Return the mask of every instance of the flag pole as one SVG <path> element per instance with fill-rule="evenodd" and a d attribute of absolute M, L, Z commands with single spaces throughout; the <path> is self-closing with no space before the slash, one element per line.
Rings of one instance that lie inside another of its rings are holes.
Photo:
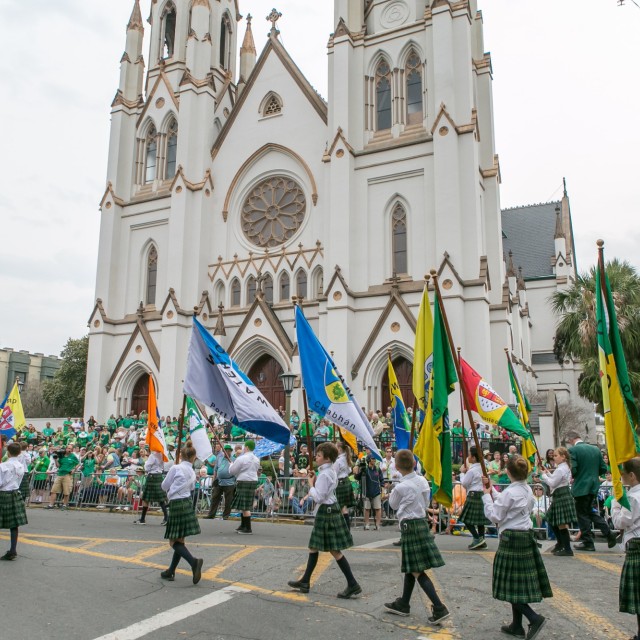
<path fill-rule="evenodd" d="M 211 432 L 218 444 L 220 444 L 223 453 L 227 460 L 231 461 L 230 457 L 227 453 L 225 449 L 223 444 L 215 432 L 213 425 L 209 421 L 206 415 L 206 411 L 203 411 L 203 407 L 199 401 L 195 398 L 192 398 L 199 410 L 206 424 L 210 427 Z"/>
<path fill-rule="evenodd" d="M 430 273 L 434 284 L 436 302 L 439 306 L 440 312 L 442 316 L 452 357 L 455 365 L 462 394 L 464 399 L 464 403 L 472 432 L 483 475 L 488 478 L 486 467 L 482 450 L 473 418 L 470 408 L 471 403 L 466 394 L 466 389 L 463 383 L 461 368 L 452 337 L 448 319 L 444 307 L 437 279 L 437 272 L 433 268 Z"/>
<path fill-rule="evenodd" d="M 413 451 L 414 445 L 416 415 L 418 410 L 418 405 L 417 398 L 414 396 L 412 407 L 412 415 L 410 435 L 409 448 L 410 451 Z"/>
<path fill-rule="evenodd" d="M 309 469 L 313 469 L 313 451 L 312 440 L 310 430 L 310 422 L 306 390 L 305 388 L 302 389 L 304 408 L 306 429 L 307 433 L 307 443 L 309 454 Z"/>
<path fill-rule="evenodd" d="M 462 437 L 462 450 L 463 460 L 465 464 L 468 456 L 467 445 L 467 441 L 465 425 L 464 404 L 462 390 L 462 384 L 460 383 L 459 387 L 460 407 L 461 415 Z M 461 356 L 461 348 L 457 346 L 457 355 L 459 360 Z"/>
<path fill-rule="evenodd" d="M 179 464 L 180 458 L 181 444 L 183 427 L 187 396 L 183 392 L 183 401 L 181 411 L 179 416 L 178 425 L 178 443 L 176 449 L 175 464 Z"/>
<path fill-rule="evenodd" d="M 509 348 L 504 348 L 506 359 L 507 357 L 508 368 L 514 381 L 516 387 L 520 396 L 524 400 L 524 394 L 517 379 L 511 358 L 509 354 Z M 539 449 L 533 433 L 531 429 L 530 424 L 522 424 L 531 436 L 533 442 L 535 447 L 539 465 L 541 469 L 544 467 L 543 462 L 541 458 Z"/>

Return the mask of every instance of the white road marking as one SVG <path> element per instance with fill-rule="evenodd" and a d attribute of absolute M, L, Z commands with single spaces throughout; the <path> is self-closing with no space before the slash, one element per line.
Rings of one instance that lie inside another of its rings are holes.
<path fill-rule="evenodd" d="M 210 608 L 228 601 L 240 593 L 248 593 L 247 589 L 234 586 L 230 586 L 211 593 L 187 603 L 173 608 L 114 632 L 101 636 L 94 640 L 135 640 L 155 631 L 168 626 Z"/>
<path fill-rule="evenodd" d="M 394 542 L 400 539 L 398 535 L 397 537 L 377 541 L 364 544 L 353 547 L 356 549 L 374 549 L 390 545 Z"/>

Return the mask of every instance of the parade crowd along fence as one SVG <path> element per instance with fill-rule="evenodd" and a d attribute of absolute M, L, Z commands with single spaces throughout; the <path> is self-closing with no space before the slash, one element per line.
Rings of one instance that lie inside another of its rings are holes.
<path fill-rule="evenodd" d="M 70 509 L 91 509 L 130 512 L 135 515 L 142 507 L 142 495 L 146 479 L 141 472 L 130 473 L 126 470 L 114 470 L 110 472 L 84 476 L 80 473 L 74 473 L 73 489 L 68 503 Z M 312 518 L 315 506 L 309 495 L 309 484 L 306 477 L 277 478 L 275 482 L 262 478 L 256 490 L 252 512 L 255 517 L 276 520 L 284 520 Z M 458 519 L 464 505 L 466 491 L 459 481 L 453 484 L 453 503 L 451 508 L 446 508 L 433 501 L 430 507 L 428 515 L 433 533 L 448 533 L 457 535 L 469 533 Z M 546 513 L 550 505 L 550 499 L 547 491 L 541 484 L 532 483 L 536 505 L 532 514 L 532 523 L 539 539 L 547 539 L 551 531 L 546 522 Z M 385 482 L 380 498 L 380 514 L 376 514 L 377 501 L 372 501 L 369 519 L 369 527 L 397 525 L 397 514 L 390 508 L 388 498 L 393 489 L 395 482 Z M 192 496 L 195 512 L 201 516 L 210 515 L 214 490 L 214 477 L 200 473 Z M 29 480 L 29 495 L 25 497 L 30 508 L 48 507 L 53 477 L 42 479 L 42 475 L 31 472 Z M 356 526 L 364 524 L 364 487 L 360 482 L 352 480 L 356 505 L 351 509 L 352 519 Z M 609 515 L 613 491 L 612 486 L 602 485 L 593 507 L 612 525 Z M 225 509 L 224 498 L 222 494 L 215 515 L 222 515 Z M 61 508 L 63 495 L 59 494 L 53 504 Z M 162 514 L 158 504 L 152 504 L 150 511 Z M 488 527 L 488 536 L 498 533 L 492 527 Z M 506 485 L 494 484 L 498 491 Z M 234 517 L 240 515 L 231 509 L 230 515 Z M 572 530 L 578 530 L 577 523 L 573 523 Z"/>

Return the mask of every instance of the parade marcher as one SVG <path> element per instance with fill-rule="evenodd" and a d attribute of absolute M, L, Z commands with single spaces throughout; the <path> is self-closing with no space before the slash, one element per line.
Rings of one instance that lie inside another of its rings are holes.
<path fill-rule="evenodd" d="M 432 615 L 428 619 L 430 623 L 440 623 L 450 615 L 447 608 L 440 599 L 433 583 L 425 572 L 430 569 L 441 566 L 445 564 L 437 547 L 426 517 L 426 510 L 429 504 L 430 488 L 426 478 L 415 473 L 413 452 L 405 449 L 397 452 L 395 461 L 396 467 L 402 477 L 389 498 L 389 504 L 397 513 L 401 529 L 401 543 L 402 551 L 401 570 L 404 575 L 403 595 L 393 602 L 384 604 L 386 610 L 397 615 L 408 616 L 410 612 L 410 600 L 416 580 L 432 603 Z"/>
<path fill-rule="evenodd" d="M 627 496 L 631 509 L 624 508 L 614 499 L 612 503 L 611 514 L 614 526 L 624 530 L 623 539 L 626 553 L 619 586 L 619 611 L 636 615 L 638 632 L 631 640 L 640 640 L 640 590 L 638 586 L 640 582 L 640 456 L 622 463 L 622 483 L 630 487 Z"/>
<path fill-rule="evenodd" d="M 352 464 L 350 447 L 344 441 L 338 441 L 337 446 L 339 455 L 333 466 L 338 482 L 336 489 L 336 495 L 337 501 L 348 528 L 350 529 L 351 525 L 349 509 L 355 505 L 355 501 L 353 487 L 349 478 L 351 471 Z"/>
<path fill-rule="evenodd" d="M 28 448 L 29 446 L 27 442 L 21 442 L 21 451 L 18 457 L 18 459 L 23 466 L 24 470 L 19 489 L 21 495 L 25 503 L 29 503 L 30 489 L 30 479 L 29 466 L 31 459 L 31 457 L 28 452 Z"/>
<path fill-rule="evenodd" d="M 0 529 L 10 529 L 10 549 L 0 559 L 9 561 L 17 558 L 17 547 L 19 527 L 28 524 L 24 500 L 21 495 L 19 489 L 24 473 L 24 467 L 18 458 L 21 453 L 21 447 L 19 443 L 13 442 L 6 446 L 8 457 L 7 461 L 0 464 Z"/>
<path fill-rule="evenodd" d="M 201 578 L 203 559 L 194 558 L 184 543 L 185 537 L 199 534 L 201 530 L 193 506 L 191 495 L 195 488 L 196 478 L 193 468 L 193 463 L 196 458 L 196 451 L 192 446 L 187 446 L 183 449 L 180 463 L 171 467 L 161 486 L 169 498 L 169 516 L 164 537 L 169 540 L 169 544 L 173 549 L 173 557 L 168 569 L 160 573 L 162 578 L 170 581 L 174 580 L 177 567 L 182 557 L 190 565 L 193 575 L 193 584 L 197 584 Z"/>
<path fill-rule="evenodd" d="M 222 517 L 223 520 L 227 520 L 230 516 L 235 489 L 236 478 L 229 472 L 231 451 L 234 450 L 230 444 L 225 444 L 222 450 L 217 453 L 216 458 L 213 476 L 213 486 L 211 496 L 211 505 L 208 514 L 204 519 L 214 519 L 218 509 L 222 497 L 224 497 L 224 507 Z"/>
<path fill-rule="evenodd" d="M 569 486 L 571 481 L 570 455 L 567 449 L 562 446 L 554 450 L 554 462 L 556 466 L 555 470 L 551 473 L 546 469 L 541 470 L 541 481 L 549 486 L 552 498 L 550 507 L 546 515 L 546 520 L 552 528 L 557 542 L 552 552 L 558 556 L 573 556 L 569 531 L 569 525 L 578 520 L 574 500 Z"/>
<path fill-rule="evenodd" d="M 465 503 L 459 518 L 473 536 L 473 541 L 467 546 L 471 550 L 488 548 L 484 538 L 485 532 L 485 526 L 491 524 L 485 515 L 483 504 L 483 485 L 482 470 L 479 460 L 477 448 L 473 445 L 469 450 L 466 466 L 461 467 L 461 483 L 467 493 Z"/>
<path fill-rule="evenodd" d="M 595 551 L 594 536 L 592 529 L 592 523 L 599 529 L 607 540 L 609 548 L 613 548 L 616 544 L 616 534 L 612 532 L 604 519 L 594 508 L 600 484 L 599 477 L 606 474 L 607 468 L 600 451 L 598 447 L 583 442 L 578 431 L 569 431 L 566 435 L 566 442 L 572 446 L 569 451 L 571 460 L 571 467 L 573 478 L 572 492 L 574 499 L 581 535 L 581 543 L 574 546 L 577 551 Z"/>
<path fill-rule="evenodd" d="M 164 516 L 161 525 L 163 526 L 167 524 L 168 517 L 167 506 L 167 496 L 162 487 L 163 482 L 162 477 L 164 467 L 163 456 L 161 452 L 155 451 L 151 451 L 147 460 L 145 463 L 146 481 L 142 496 L 142 511 L 139 519 L 133 522 L 137 525 L 146 525 L 146 517 L 149 506 L 152 502 L 158 502 L 162 510 Z"/>
<path fill-rule="evenodd" d="M 244 451 L 229 467 L 229 473 L 236 477 L 236 491 L 232 506 L 232 508 L 241 511 L 241 524 L 236 530 L 238 534 L 248 535 L 252 534 L 251 517 L 251 511 L 258 483 L 258 473 L 261 467 L 260 461 L 253 453 L 256 443 L 252 440 L 247 440 L 244 445 Z"/>
<path fill-rule="evenodd" d="M 500 527 L 500 540 L 493 564 L 492 590 L 494 599 L 509 602 L 512 608 L 512 624 L 502 626 L 501 631 L 507 635 L 533 640 L 538 634 L 546 620 L 544 616 L 536 613 L 528 603 L 538 602 L 553 595 L 544 564 L 532 528 L 531 516 L 534 500 L 531 488 L 526 483 L 528 472 L 528 463 L 522 456 L 513 455 L 507 464 L 507 471 L 511 484 L 500 492 L 495 491 L 488 478 L 484 487 L 483 504 L 486 517 Z M 522 623 L 523 615 L 529 622 L 529 628 L 526 634 Z"/>
<path fill-rule="evenodd" d="M 314 526 L 309 541 L 309 553 L 306 569 L 301 579 L 287 582 L 289 586 L 303 593 L 309 593 L 311 577 L 318 561 L 320 551 L 330 552 L 347 580 L 347 587 L 336 596 L 345 599 L 361 594 L 362 589 L 354 577 L 347 559 L 341 551 L 354 545 L 353 540 L 337 502 L 335 492 L 337 485 L 337 476 L 332 467 L 338 456 L 338 448 L 332 442 L 319 443 L 315 451 L 315 456 L 319 471 L 317 480 L 312 471 L 309 475 L 310 495 L 316 505 Z"/>

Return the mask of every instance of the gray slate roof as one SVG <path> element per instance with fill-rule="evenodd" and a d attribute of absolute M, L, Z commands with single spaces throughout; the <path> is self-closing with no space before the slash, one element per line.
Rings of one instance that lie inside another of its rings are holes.
<path fill-rule="evenodd" d="M 509 251 L 513 251 L 513 262 L 516 269 L 522 265 L 524 281 L 533 278 L 554 276 L 551 261 L 555 254 L 554 236 L 556 221 L 555 207 L 561 205 L 560 201 L 544 203 L 505 209 L 501 211 L 503 236 L 503 248 L 507 261 Z"/>

